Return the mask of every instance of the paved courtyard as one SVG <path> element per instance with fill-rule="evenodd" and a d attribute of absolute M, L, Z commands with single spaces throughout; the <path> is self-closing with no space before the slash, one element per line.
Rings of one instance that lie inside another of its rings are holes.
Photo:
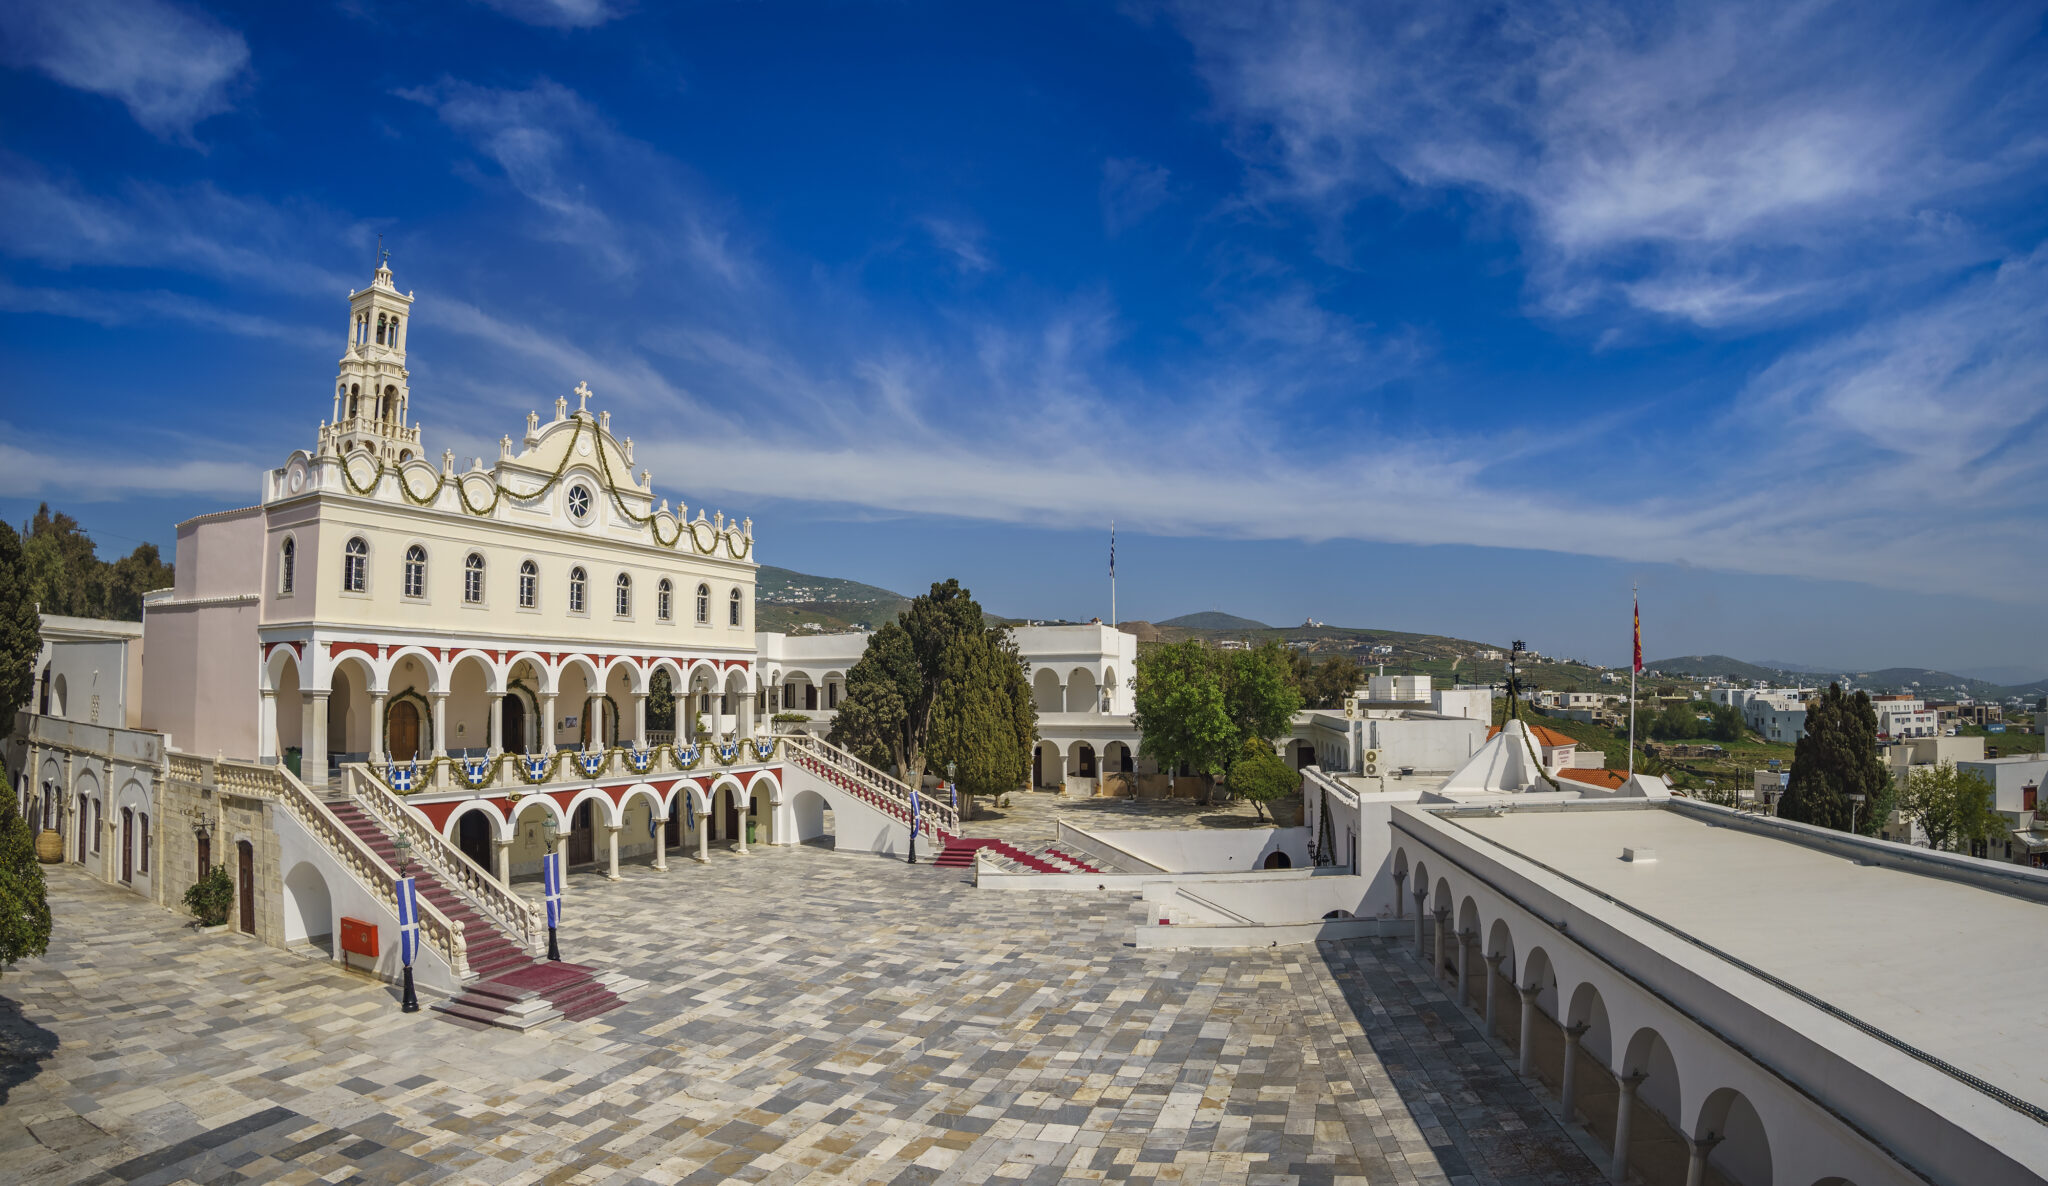
<path fill-rule="evenodd" d="M 48 958 L 19 963 L 0 983 L 0 1180 L 46 1182 L 793 1182 L 1168 1181 L 1198 1183 L 1594 1183 L 1602 1177 L 1473 1025 L 1388 941 L 1224 953 L 1139 951 L 1126 945 L 1142 912 L 1130 896 L 981 895 L 946 871 L 810 847 L 679 863 L 670 874 L 629 866 L 621 883 L 571 879 L 564 954 L 649 981 L 616 1012 L 524 1036 L 399 1013 L 387 986 L 233 936 L 193 933 L 178 917 L 64 867 L 49 870 L 57 929 Z"/>

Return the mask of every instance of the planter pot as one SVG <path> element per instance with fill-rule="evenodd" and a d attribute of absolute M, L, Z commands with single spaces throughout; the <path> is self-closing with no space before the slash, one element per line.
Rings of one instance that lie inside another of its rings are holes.
<path fill-rule="evenodd" d="M 62 835 L 53 829 L 45 829 L 39 833 L 36 839 L 36 855 L 39 862 L 45 864 L 61 863 L 64 858 L 64 843 Z"/>

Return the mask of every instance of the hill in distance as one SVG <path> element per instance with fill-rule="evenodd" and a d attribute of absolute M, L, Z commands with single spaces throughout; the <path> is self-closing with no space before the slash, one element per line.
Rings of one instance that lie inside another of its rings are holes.
<path fill-rule="evenodd" d="M 1216 611 L 1204 611 L 1157 622 L 1157 626 L 1192 630 L 1265 631 L 1273 628 L 1261 622 Z"/>
<path fill-rule="evenodd" d="M 1855 687 L 1878 692 L 1902 692 L 1936 696 L 1958 694 L 1978 699 L 1999 700 L 2012 695 L 2039 695 L 2039 685 L 2004 685 L 1940 670 L 1898 667 L 1868 671 L 1837 672 L 1808 666 L 1748 662 L 1721 655 L 1679 657 L 1648 662 L 1644 666 L 1666 674 L 1809 685 L 1845 680 Z"/>
<path fill-rule="evenodd" d="M 909 607 L 910 599 L 890 590 L 850 580 L 807 574 L 764 564 L 757 571 L 756 604 L 756 628 L 763 631 L 789 633 L 839 633 L 878 627 Z"/>

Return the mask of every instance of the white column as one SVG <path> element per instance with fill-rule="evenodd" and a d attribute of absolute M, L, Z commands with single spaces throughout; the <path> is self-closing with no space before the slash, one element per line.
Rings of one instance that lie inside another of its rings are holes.
<path fill-rule="evenodd" d="M 656 850 L 653 868 L 658 871 L 667 871 L 668 867 L 665 859 L 666 847 L 666 825 L 670 817 L 666 815 L 655 817 L 655 834 Z"/>
<path fill-rule="evenodd" d="M 1536 1002 L 1540 989 L 1533 986 L 1520 986 L 1517 990 L 1521 999 L 1518 1059 L 1518 1072 L 1524 1076 L 1534 1075 L 1534 1061 L 1533 1048 Z"/>
<path fill-rule="evenodd" d="M 502 725 L 503 721 L 502 706 L 505 694 L 495 693 L 490 696 L 488 709 L 489 717 L 487 724 L 487 755 L 494 758 L 504 751 L 504 741 L 502 735 Z"/>
<path fill-rule="evenodd" d="M 646 693 L 634 693 L 632 698 L 633 702 L 633 745 L 635 749 L 645 749 L 647 745 L 646 713 L 647 697 Z"/>
<path fill-rule="evenodd" d="M 445 692 L 433 692 L 432 697 L 434 743 L 431 756 L 435 758 L 444 758 L 448 756 L 446 717 L 446 706 L 449 694 Z"/>
<path fill-rule="evenodd" d="M 607 879 L 615 881 L 620 880 L 618 869 L 618 839 L 621 829 L 621 825 L 615 824 L 604 825 L 608 835 L 608 866 Z"/>
<path fill-rule="evenodd" d="M 1645 1072 L 1634 1072 L 1621 1077 L 1618 1084 L 1620 1091 L 1616 1105 L 1615 1144 L 1609 1176 L 1611 1182 L 1618 1186 L 1626 1183 L 1633 1107 L 1639 1086 L 1647 1076 Z"/>
<path fill-rule="evenodd" d="M 1451 937 L 1451 933 L 1448 918 L 1450 912 L 1448 907 L 1440 907 L 1433 912 L 1435 931 L 1431 961 L 1432 976 L 1441 986 L 1450 983 L 1451 975 L 1445 971 L 1444 965 Z"/>
<path fill-rule="evenodd" d="M 509 890 L 511 886 L 510 861 L 510 851 L 517 837 L 495 840 L 496 874 L 502 886 Z"/>
<path fill-rule="evenodd" d="M 587 716 L 592 749 L 601 750 L 605 748 L 603 707 L 604 701 L 602 695 L 593 695 L 588 699 Z"/>
<path fill-rule="evenodd" d="M 1418 960 L 1425 959 L 1425 930 L 1428 914 L 1425 905 L 1427 893 L 1425 888 L 1418 886 L 1413 895 L 1417 903 L 1417 909 L 1414 915 L 1414 931 L 1415 953 Z"/>
<path fill-rule="evenodd" d="M 540 748 L 540 755 L 552 755 L 556 750 L 555 738 L 556 734 L 555 715 L 556 697 L 552 692 L 540 696 L 541 720 L 539 724 Z"/>
<path fill-rule="evenodd" d="M 302 737 L 306 739 L 302 749 L 302 781 L 313 787 L 323 786 L 328 781 L 328 711 L 329 693 L 325 691 L 307 691 L 302 694 Z"/>
<path fill-rule="evenodd" d="M 1723 1138 L 1712 1134 L 1698 1139 L 1687 1138 L 1688 1152 L 1688 1162 L 1686 1178 L 1686 1186 L 1704 1186 L 1704 1174 L 1712 1148 L 1720 1143 Z"/>
<path fill-rule="evenodd" d="M 747 829 L 749 817 L 746 811 L 739 811 L 737 815 L 737 827 L 736 831 L 737 851 L 738 855 L 749 855 L 749 850 L 747 846 Z M 735 795 L 733 801 L 737 809 L 739 803 L 739 798 Z M 750 796 L 747 801 L 750 807 L 752 801 Z"/>
<path fill-rule="evenodd" d="M 259 760 L 276 760 L 281 757 L 278 742 L 278 726 L 276 692 L 271 689 L 262 689 L 260 693 L 259 738 Z"/>
<path fill-rule="evenodd" d="M 708 812 L 698 817 L 697 838 L 698 851 L 696 857 L 697 861 L 701 863 L 708 863 L 708 839 L 712 822 Z"/>
<path fill-rule="evenodd" d="M 1581 1039 L 1590 1027 L 1587 1023 L 1579 1022 L 1565 1028 L 1564 1033 L 1565 1043 L 1560 1084 L 1560 1097 L 1563 1119 L 1568 1123 L 1572 1120 L 1575 1110 L 1576 1078 Z"/>
<path fill-rule="evenodd" d="M 1461 1007 L 1469 1005 L 1469 974 L 1470 952 L 1476 943 L 1476 934 L 1468 929 L 1456 932 L 1457 946 L 1456 989 L 1458 1002 Z"/>
<path fill-rule="evenodd" d="M 1490 1038 L 1495 1035 L 1497 989 L 1499 980 L 1499 967 L 1504 957 L 1504 953 L 1492 953 L 1484 957 L 1487 967 L 1484 1000 L 1484 1015 L 1486 1031 Z"/>
<path fill-rule="evenodd" d="M 372 697 L 371 733 L 369 747 L 369 759 L 372 764 L 382 765 L 385 761 L 384 738 L 385 715 L 387 694 L 383 692 L 373 692 Z"/>

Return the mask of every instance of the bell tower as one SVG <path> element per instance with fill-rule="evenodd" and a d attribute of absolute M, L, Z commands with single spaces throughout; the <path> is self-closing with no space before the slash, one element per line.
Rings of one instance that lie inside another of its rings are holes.
<path fill-rule="evenodd" d="M 393 464 L 420 456 L 420 429 L 409 421 L 409 375 L 405 363 L 412 294 L 396 291 L 380 237 L 378 268 L 369 287 L 349 294 L 350 316 L 346 348 L 339 365 L 332 419 L 323 431 L 321 446 L 340 456 L 365 451 Z"/>

